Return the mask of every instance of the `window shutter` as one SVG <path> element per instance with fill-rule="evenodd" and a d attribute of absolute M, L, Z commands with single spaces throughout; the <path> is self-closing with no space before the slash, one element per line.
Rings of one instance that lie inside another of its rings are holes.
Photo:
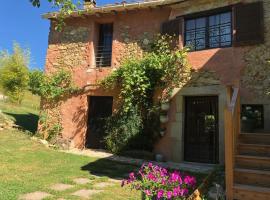
<path fill-rule="evenodd" d="M 170 20 L 163 23 L 161 27 L 161 34 L 167 34 L 172 36 L 173 35 L 177 35 L 182 34 L 182 18 L 175 18 L 177 19 Z"/>
<path fill-rule="evenodd" d="M 264 32 L 263 7 L 263 3 L 261 2 L 256 2 L 254 3 L 244 4 L 240 4 L 236 5 L 234 9 L 235 17 L 235 27 L 236 31 L 235 40 L 235 44 L 236 46 L 249 45 L 254 44 L 263 43 L 264 39 Z"/>

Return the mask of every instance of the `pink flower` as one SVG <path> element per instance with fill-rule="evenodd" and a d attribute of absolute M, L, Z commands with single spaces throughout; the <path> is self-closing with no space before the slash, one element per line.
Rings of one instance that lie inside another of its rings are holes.
<path fill-rule="evenodd" d="M 195 178 L 190 176 L 186 176 L 184 179 L 184 183 L 190 186 L 194 187 L 196 183 L 196 182 Z"/>
<path fill-rule="evenodd" d="M 178 181 L 180 177 L 178 172 L 173 172 L 171 175 L 171 179 L 170 177 L 171 182 L 177 182 Z"/>
<path fill-rule="evenodd" d="M 167 198 L 170 199 L 172 198 L 172 194 L 174 194 L 170 191 L 168 191 L 167 194 Z"/>
<path fill-rule="evenodd" d="M 188 194 L 188 190 L 185 188 L 180 190 L 180 195 L 182 196 L 186 196 Z"/>
<path fill-rule="evenodd" d="M 173 196 L 176 197 L 180 194 L 180 187 L 179 186 L 173 189 Z"/>
<path fill-rule="evenodd" d="M 145 190 L 144 192 L 147 196 L 151 196 L 151 191 L 149 190 Z"/>
<path fill-rule="evenodd" d="M 163 197 L 164 193 L 164 191 L 163 190 L 159 190 L 157 194 L 157 198 L 159 199 Z"/>
<path fill-rule="evenodd" d="M 131 172 L 129 175 L 130 180 L 133 181 L 135 180 L 135 176 L 134 172 Z"/>

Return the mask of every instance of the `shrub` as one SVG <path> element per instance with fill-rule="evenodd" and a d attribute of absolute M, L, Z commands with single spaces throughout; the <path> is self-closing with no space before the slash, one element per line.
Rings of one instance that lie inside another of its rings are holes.
<path fill-rule="evenodd" d="M 178 200 L 186 199 L 195 187 L 196 185 L 196 181 L 195 177 L 182 173 L 178 171 L 170 172 L 166 169 L 156 165 L 150 163 L 147 165 L 143 164 L 138 173 L 135 174 L 134 172 L 130 173 L 128 179 L 122 181 L 122 186 L 129 185 L 133 189 L 141 191 L 146 200 L 161 199 L 163 200 L 168 199 L 180 199 Z"/>
<path fill-rule="evenodd" d="M 137 108 L 136 107 L 127 112 L 123 112 L 125 111 L 120 110 L 112 116 L 106 119 L 105 132 L 106 137 L 105 138 L 106 146 L 110 151 L 114 153 L 118 153 L 124 150 L 129 149 L 132 144 L 132 141 L 142 133 L 142 119 L 138 112 Z"/>
<path fill-rule="evenodd" d="M 21 103 L 22 100 L 25 92 L 27 90 L 29 77 L 28 76 L 29 52 L 28 50 L 24 50 L 16 43 L 14 43 L 13 48 L 13 54 L 9 54 L 8 52 L 0 52 L 0 84 L 4 93 L 4 94 L 8 96 L 10 101 L 14 103 Z"/>

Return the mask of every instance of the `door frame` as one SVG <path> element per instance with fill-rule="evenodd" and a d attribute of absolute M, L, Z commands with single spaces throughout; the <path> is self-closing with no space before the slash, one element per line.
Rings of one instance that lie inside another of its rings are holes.
<path fill-rule="evenodd" d="M 211 164 L 217 164 L 221 161 L 219 161 L 220 157 L 219 152 L 220 154 L 220 146 L 219 142 L 220 138 L 220 129 L 219 122 L 220 108 L 219 103 L 220 105 L 219 99 L 219 95 L 209 95 L 205 94 L 207 95 L 187 95 L 183 96 L 184 101 L 182 102 L 184 103 L 183 108 L 184 112 L 183 113 L 184 118 L 183 123 L 183 142 L 183 160 L 187 162 L 190 162 L 201 163 L 203 162 L 198 161 L 187 161 L 186 158 L 186 154 L 185 154 L 187 142 L 186 141 L 186 137 L 187 115 L 186 116 L 187 108 L 187 98 L 198 97 L 206 97 L 204 98 L 211 97 L 216 97 L 216 107 L 217 111 L 216 118 L 216 126 L 215 141 L 214 152 L 213 152 L 215 156 L 213 162 L 205 162 L 202 163 Z"/>

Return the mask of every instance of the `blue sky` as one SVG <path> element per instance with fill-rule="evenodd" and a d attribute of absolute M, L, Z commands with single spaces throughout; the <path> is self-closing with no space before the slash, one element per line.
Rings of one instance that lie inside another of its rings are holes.
<path fill-rule="evenodd" d="M 24 48 L 29 48 L 31 52 L 31 59 L 30 68 L 38 68 L 43 69 L 45 63 L 46 51 L 48 44 L 49 21 L 41 18 L 41 14 L 48 12 L 52 10 L 47 0 L 41 0 L 41 4 L 42 4 L 40 8 L 36 8 L 32 6 L 29 0 L 10 0 L 1 2 L 0 11 L 0 50 L 6 49 L 10 52 L 12 52 L 12 47 L 13 41 L 17 42 Z M 100 5 L 114 2 L 114 0 L 97 0 L 98 5 Z"/>

